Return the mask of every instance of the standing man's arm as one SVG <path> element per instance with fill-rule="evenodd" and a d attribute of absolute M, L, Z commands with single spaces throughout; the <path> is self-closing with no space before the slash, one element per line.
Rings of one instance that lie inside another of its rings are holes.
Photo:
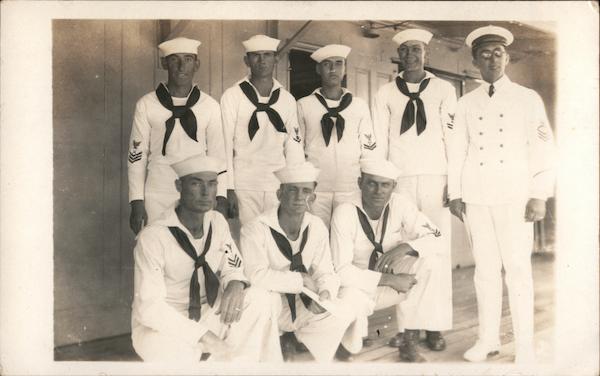
<path fill-rule="evenodd" d="M 306 138 L 306 125 L 305 112 L 301 101 L 297 101 L 297 116 L 299 129 L 299 133 L 301 140 L 301 144 L 303 148 L 304 150 L 306 146 L 306 144 L 305 146 Z"/>
<path fill-rule="evenodd" d="M 378 146 L 375 132 L 368 107 L 365 102 L 361 101 L 361 117 L 359 121 L 359 127 L 358 131 L 359 135 L 359 141 L 361 149 L 361 159 L 374 159 L 379 156 L 382 149 Z"/>
<path fill-rule="evenodd" d="M 532 92 L 532 102 L 528 110 L 530 109 L 527 129 L 529 165 L 531 176 L 530 198 L 527 204 L 524 216 L 526 221 L 537 221 L 544 218 L 546 210 L 545 201 L 553 195 L 554 177 L 554 163 L 555 153 L 553 136 L 553 132 L 548 120 L 542 99 L 537 93 Z"/>
<path fill-rule="evenodd" d="M 445 151 L 447 160 L 449 159 L 448 144 L 451 133 L 454 127 L 454 120 L 456 111 L 457 101 L 455 89 L 452 85 L 448 84 L 447 86 L 447 93 L 442 100 L 440 108 L 440 118 L 444 141 Z M 448 184 L 447 182 L 444 191 L 444 196 L 442 199 L 445 205 L 449 204 Z"/>
<path fill-rule="evenodd" d="M 225 146 L 223 128 L 221 118 L 221 112 L 219 104 L 214 101 L 214 106 L 211 106 L 211 110 L 209 122 L 206 129 L 206 135 L 207 155 L 209 156 L 218 158 L 224 161 L 227 161 L 227 154 Z M 218 175 L 218 179 L 217 198 L 216 196 L 217 204 L 216 209 L 224 215 L 226 219 L 228 215 L 227 188 L 228 182 L 228 172 Z"/>
<path fill-rule="evenodd" d="M 292 96 L 291 102 L 292 102 L 284 120 L 288 136 L 285 141 L 284 149 L 286 164 L 291 164 L 300 163 L 305 161 L 305 157 L 303 143 L 303 139 L 298 121 L 297 112 L 297 106 Z"/>
<path fill-rule="evenodd" d="M 147 118 L 147 111 L 143 99 L 140 99 L 136 105 L 129 144 L 129 149 L 127 158 L 129 193 L 129 200 L 131 208 L 130 219 L 130 227 L 135 234 L 139 232 L 147 221 L 147 216 L 144 204 L 144 189 L 146 177 L 148 160 L 148 153 L 150 146 L 150 141 L 151 127 Z"/>
<path fill-rule="evenodd" d="M 447 132 L 446 147 L 448 159 L 448 187 L 449 205 L 451 213 L 462 221 L 465 210 L 465 205 L 462 199 L 462 174 L 463 168 L 467 154 L 469 142 L 466 115 L 466 109 L 463 101 L 458 101 L 452 128 L 447 128 Z"/>
<path fill-rule="evenodd" d="M 229 206 L 228 211 L 229 217 L 234 218 L 238 216 L 238 208 L 237 197 L 235 194 L 234 174 L 235 175 L 233 164 L 234 142 L 235 126 L 237 122 L 237 104 L 232 89 L 228 89 L 222 96 L 220 105 L 222 118 L 222 128 L 224 144 L 224 149 L 226 154 L 227 170 L 227 185 L 226 183 L 228 206 Z"/>
<path fill-rule="evenodd" d="M 389 130 L 390 126 L 389 124 L 391 116 L 390 110 L 387 103 L 387 94 L 386 85 L 385 87 L 380 88 L 375 97 L 372 111 L 374 132 L 377 142 L 378 152 L 384 159 L 388 159 L 389 149 Z"/>

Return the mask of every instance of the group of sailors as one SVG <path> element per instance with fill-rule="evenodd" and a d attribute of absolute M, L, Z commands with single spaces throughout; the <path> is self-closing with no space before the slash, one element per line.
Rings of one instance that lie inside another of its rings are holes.
<path fill-rule="evenodd" d="M 423 362 L 418 346 L 422 333 L 430 350 L 442 351 L 447 347 L 442 332 L 452 329 L 451 213 L 464 222 L 472 242 L 479 323 L 478 339 L 464 354 L 466 361 L 483 361 L 499 351 L 502 296 L 502 267 L 505 271 L 515 339 L 515 362 L 534 361 L 531 253 L 533 241 L 532 221 L 544 219 L 546 199 L 553 195 L 553 135 L 541 98 L 536 92 L 511 81 L 504 72 L 513 35 L 503 27 L 487 26 L 473 31 L 465 38 L 484 83 L 457 101 L 454 86 L 424 69 L 428 45 L 434 35 L 422 29 L 404 29 L 393 38 L 403 70 L 376 93 L 373 109 L 341 85 L 351 47 L 335 44 L 322 47 L 312 54 L 322 86 L 298 101 L 273 77 L 279 40 L 260 34 L 242 42 L 249 74 L 225 91 L 219 103 L 192 83 L 194 75 L 200 68 L 199 41 L 183 38 L 168 40 L 158 46 L 169 79 L 137 101 L 128 153 L 130 224 L 136 234 L 132 339 L 135 350 L 145 361 L 282 361 L 288 348 L 306 348 L 317 361 L 348 360 L 361 351 L 368 332 L 368 318 L 377 310 L 395 305 L 398 332 L 388 343 L 399 348 L 399 361 Z M 242 226 L 239 242 L 233 240 L 227 219 L 239 217 Z"/>

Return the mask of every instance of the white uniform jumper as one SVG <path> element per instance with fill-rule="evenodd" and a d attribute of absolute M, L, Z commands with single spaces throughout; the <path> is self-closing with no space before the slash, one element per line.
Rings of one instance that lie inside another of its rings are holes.
<path fill-rule="evenodd" d="M 279 344 L 277 323 L 269 306 L 270 296 L 265 290 L 252 287 L 246 289 L 243 312 L 240 321 L 229 326 L 220 322 L 220 315 L 215 314 L 219 307 L 224 288 L 233 280 L 247 281 L 241 256 L 229 232 L 228 224 L 222 215 L 215 211 L 206 212 L 204 220 L 204 236 L 200 239 L 194 239 L 191 233 L 180 223 L 173 206 L 151 225 L 144 228 L 140 234 L 134 253 L 135 264 L 134 281 L 134 298 L 132 310 L 132 339 L 135 350 L 145 361 L 165 361 L 198 362 L 203 352 L 210 352 L 211 348 L 202 348 L 198 341 L 208 330 L 224 340 L 232 347 L 231 359 L 243 361 L 282 361 Z M 176 231 L 183 238 L 187 237 L 199 257 L 203 253 L 207 265 L 200 265 L 181 246 L 171 231 Z M 196 268 L 199 287 L 198 301 L 191 300 L 190 282 Z M 212 276 L 218 279 L 218 287 L 209 284 Z M 196 303 L 200 303 L 199 310 Z"/>
<path fill-rule="evenodd" d="M 319 216 L 328 227 L 333 209 L 339 204 L 360 195 L 357 182 L 360 172 L 359 159 L 364 158 L 373 158 L 377 146 L 368 106 L 364 100 L 354 96 L 347 90 L 343 88 L 343 94 L 340 100 L 331 100 L 324 97 L 318 88 L 310 95 L 298 100 L 298 119 L 300 127 L 300 132 L 305 141 L 304 149 L 308 161 L 321 170 L 316 189 L 316 199 L 311 208 L 312 213 Z"/>
<path fill-rule="evenodd" d="M 275 193 L 279 186 L 279 182 L 272 172 L 283 167 L 288 163 L 304 161 L 301 136 L 298 125 L 295 99 L 277 80 L 273 80 L 273 86 L 269 97 L 262 97 L 246 77 L 226 90 L 221 99 L 221 104 L 228 168 L 228 189 L 235 189 L 239 203 L 239 215 L 241 224 L 245 224 L 264 211 L 276 206 L 278 202 Z M 256 107 L 242 90 L 241 85 L 251 88 L 259 103 L 264 104 L 263 108 Z M 275 111 L 283 124 L 274 124 L 271 118 L 274 116 L 271 110 Z M 254 114 L 259 127 L 255 128 L 250 124 Z"/>
<path fill-rule="evenodd" d="M 194 155 L 206 155 L 226 160 L 219 104 L 207 94 L 194 87 L 186 98 L 171 97 L 174 106 L 181 109 L 194 93 L 199 94 L 198 100 L 191 106 L 196 126 L 195 132 L 191 127 L 192 122 L 185 121 L 187 129 L 182 126 L 180 117 L 176 117 L 163 154 L 163 147 L 167 128 L 166 121 L 172 117 L 173 112 L 162 105 L 155 91 L 145 94 L 136 104 L 130 140 L 128 164 L 129 201 L 143 200 L 148 217 L 148 223 L 152 222 L 179 198 L 174 181 L 178 178 L 170 165 Z M 219 176 L 218 196 L 226 196 L 226 173 Z M 164 88 L 166 92 L 166 85 L 160 84 Z M 188 130 L 193 137 L 188 134 Z"/>
<path fill-rule="evenodd" d="M 305 212 L 298 239 L 294 241 L 289 240 L 279 225 L 277 213 L 278 208 L 274 208 L 242 227 L 241 234 L 241 246 L 246 264 L 246 272 L 252 284 L 272 292 L 272 303 L 275 310 L 279 311 L 279 327 L 281 331 L 294 332 L 298 339 L 306 346 L 317 361 L 328 361 L 332 360 L 342 337 L 354 317 L 335 317 L 326 312 L 316 315 L 308 309 L 300 293 L 303 287 L 303 281 L 300 271 L 308 272 L 316 283 L 319 293 L 325 290 L 329 291 L 331 297 L 337 297 L 340 283 L 339 278 L 334 271 L 331 259 L 327 229 L 319 218 L 309 213 Z M 294 256 L 284 255 L 283 250 L 287 241 Z M 295 306 L 295 313 L 290 307 Z"/>
<path fill-rule="evenodd" d="M 533 287 L 530 255 L 533 247 L 533 226 L 524 219 L 526 204 L 530 197 L 545 200 L 553 194 L 553 133 L 548 121 L 542 100 L 536 92 L 510 81 L 508 77 L 504 76 L 493 84 L 496 92 L 490 97 L 488 84 L 484 84 L 461 98 L 458 103 L 454 128 L 449 142 L 449 194 L 451 199 L 460 198 L 466 203 L 466 225 L 470 227 L 476 266 L 474 280 L 477 294 L 479 321 L 479 339 L 489 344 L 499 343 L 499 334 L 502 299 L 502 279 L 501 270 L 504 266 L 517 349 L 531 352 L 533 344 Z"/>
<path fill-rule="evenodd" d="M 423 129 L 418 125 L 420 112 L 416 101 L 412 101 L 416 120 L 408 123 L 408 130 L 402 126 L 404 112 L 410 99 L 400 91 L 395 80 L 385 85 L 378 91 L 375 100 L 373 117 L 378 144 L 385 157 L 396 165 L 401 171 L 396 191 L 404 194 L 411 198 L 418 208 L 440 228 L 442 235 L 443 251 L 440 255 L 442 261 L 436 264 L 441 268 L 434 273 L 440 275 L 440 284 L 430 286 L 431 290 L 426 292 L 432 302 L 437 298 L 439 303 L 434 310 L 438 315 L 434 320 L 435 324 L 427 325 L 430 330 L 442 331 L 452 328 L 451 226 L 451 214 L 445 205 L 447 177 L 447 161 L 446 142 L 449 130 L 452 126 L 456 104 L 456 96 L 454 86 L 427 71 L 424 79 L 419 83 L 405 83 L 409 93 L 418 93 L 420 87 L 428 80 L 427 86 L 422 89 L 418 97 L 422 100 L 427 125 Z M 403 79 L 403 71 L 397 76 Z"/>
<path fill-rule="evenodd" d="M 342 287 L 342 294 L 348 294 L 347 298 L 354 299 L 354 305 L 358 312 L 358 318 L 345 335 L 342 343 L 346 349 L 354 353 L 360 351 L 363 337 L 367 335 L 368 317 L 373 311 L 393 305 L 398 307 L 398 322 L 401 329 L 426 329 L 433 330 L 445 324 L 445 320 L 439 323 L 440 317 L 435 311 L 443 304 L 451 304 L 451 301 L 441 301 L 427 293 L 432 286 L 445 282 L 437 272 L 440 253 L 444 252 L 440 231 L 416 206 L 410 199 L 400 194 L 393 193 L 379 220 L 370 220 L 363 208 L 361 199 L 339 205 L 334 212 L 331 224 L 331 250 L 335 268 L 341 279 Z M 374 236 L 373 240 L 380 244 L 383 254 L 402 243 L 407 243 L 419 253 L 419 260 L 411 271 L 395 270 L 393 272 L 414 273 L 418 282 L 407 294 L 402 294 L 387 286 L 378 286 L 382 274 L 368 268 L 375 246 L 363 229 L 359 212 L 368 221 Z M 358 289 L 362 294 L 355 294 Z M 382 236 L 384 226 L 386 230 Z"/>

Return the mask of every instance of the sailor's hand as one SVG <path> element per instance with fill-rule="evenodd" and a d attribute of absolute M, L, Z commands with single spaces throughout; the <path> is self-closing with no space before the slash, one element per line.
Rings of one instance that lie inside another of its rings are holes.
<path fill-rule="evenodd" d="M 144 204 L 144 200 L 134 200 L 130 202 L 131 210 L 129 222 L 132 230 L 136 236 L 147 222 L 147 215 Z"/>
<path fill-rule="evenodd" d="M 231 357 L 232 353 L 232 347 L 222 340 L 213 333 L 211 331 L 207 331 L 201 338 L 199 342 L 202 344 L 202 348 L 203 352 L 210 353 L 212 359 L 223 361 L 227 360 Z"/>
<path fill-rule="evenodd" d="M 417 282 L 414 274 L 408 274 L 403 273 L 399 274 L 382 274 L 379 285 L 383 286 L 387 286 L 392 288 L 398 292 L 405 293 L 409 291 Z"/>
<path fill-rule="evenodd" d="M 533 198 L 531 198 L 527 203 L 524 217 L 525 221 L 530 222 L 542 220 L 545 216 L 546 212 L 546 204 L 544 200 Z"/>
<path fill-rule="evenodd" d="M 462 200 L 462 198 L 458 198 L 456 199 L 450 200 L 448 205 L 451 213 L 459 219 L 464 222 L 463 215 L 466 211 L 466 206 Z"/>
<path fill-rule="evenodd" d="M 237 218 L 239 215 L 239 209 L 237 195 L 236 195 L 234 190 L 229 189 L 227 192 L 228 212 L 229 218 Z"/>
<path fill-rule="evenodd" d="M 236 280 L 231 280 L 228 284 L 224 292 L 219 309 L 215 312 L 220 315 L 220 320 L 225 324 L 230 324 L 234 322 L 238 322 L 240 319 L 242 314 L 245 294 L 244 283 Z"/>
<path fill-rule="evenodd" d="M 325 312 L 326 310 L 316 302 L 315 301 L 311 301 L 309 308 L 310 311 L 315 314 L 319 314 Z M 328 290 L 324 290 L 319 293 L 319 300 L 321 301 L 330 299 L 330 294 Z"/>
<path fill-rule="evenodd" d="M 375 262 L 374 270 L 383 273 L 393 273 L 393 266 L 399 263 L 406 254 L 413 249 L 407 243 L 403 243 L 390 250 L 384 253 L 378 258 L 376 264 Z"/>

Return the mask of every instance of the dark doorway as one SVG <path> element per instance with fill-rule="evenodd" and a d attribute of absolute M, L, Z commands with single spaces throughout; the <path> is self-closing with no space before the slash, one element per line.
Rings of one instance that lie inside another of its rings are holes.
<path fill-rule="evenodd" d="M 289 53 L 289 59 L 291 71 L 290 74 L 290 92 L 295 98 L 297 100 L 312 93 L 316 88 L 320 87 L 320 78 L 316 72 L 316 62 L 310 58 L 312 52 L 292 49 Z M 346 87 L 346 75 L 342 82 L 342 87 Z"/>

